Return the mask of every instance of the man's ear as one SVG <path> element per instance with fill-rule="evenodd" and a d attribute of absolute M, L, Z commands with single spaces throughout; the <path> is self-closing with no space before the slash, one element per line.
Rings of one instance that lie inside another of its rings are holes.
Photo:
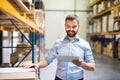
<path fill-rule="evenodd" d="M 66 27 L 66 24 L 64 24 L 64 27 Z"/>
<path fill-rule="evenodd" d="M 80 24 L 78 24 L 79 29 L 80 28 Z"/>

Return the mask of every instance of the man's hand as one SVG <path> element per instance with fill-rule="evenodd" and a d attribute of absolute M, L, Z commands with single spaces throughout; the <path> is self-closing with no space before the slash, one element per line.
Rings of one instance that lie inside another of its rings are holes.
<path fill-rule="evenodd" d="M 36 68 L 34 69 L 42 68 L 46 67 L 48 64 L 46 59 L 41 60 L 40 62 L 29 65 L 27 65 L 23 68 Z"/>
<path fill-rule="evenodd" d="M 95 65 L 92 63 L 87 63 L 83 61 L 81 61 L 78 59 L 71 61 L 76 65 L 83 68 L 83 69 L 93 71 L 95 70 Z"/>
<path fill-rule="evenodd" d="M 80 60 L 78 59 L 71 61 L 76 65 L 80 67 L 82 65 L 82 61 L 78 61 Z"/>
<path fill-rule="evenodd" d="M 39 68 L 39 64 L 35 63 L 36 64 L 27 65 L 23 68 L 35 68 L 37 70 Z"/>

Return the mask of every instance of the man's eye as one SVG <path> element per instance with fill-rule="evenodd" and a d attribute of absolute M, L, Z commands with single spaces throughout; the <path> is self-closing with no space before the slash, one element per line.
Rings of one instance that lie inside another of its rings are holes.
<path fill-rule="evenodd" d="M 73 28 L 76 28 L 78 26 L 73 26 Z"/>

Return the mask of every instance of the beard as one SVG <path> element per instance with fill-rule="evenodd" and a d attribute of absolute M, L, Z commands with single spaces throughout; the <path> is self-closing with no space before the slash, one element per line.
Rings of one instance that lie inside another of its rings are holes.
<path fill-rule="evenodd" d="M 75 37 L 78 31 L 75 32 L 74 30 L 66 30 L 68 38 L 69 37 Z"/>

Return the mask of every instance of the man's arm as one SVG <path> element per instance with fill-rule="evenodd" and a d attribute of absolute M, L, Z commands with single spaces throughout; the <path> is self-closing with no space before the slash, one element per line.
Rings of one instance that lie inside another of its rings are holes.
<path fill-rule="evenodd" d="M 43 68 L 49 65 L 48 64 L 48 63 L 46 59 L 41 60 L 40 62 L 29 65 L 26 65 L 25 68 L 33 68 L 38 69 L 39 68 Z"/>
<path fill-rule="evenodd" d="M 40 68 L 44 68 L 44 67 L 48 66 L 48 63 L 46 59 L 42 59 L 44 60 L 41 60 L 38 64 Z"/>
<path fill-rule="evenodd" d="M 95 70 L 95 65 L 92 63 L 87 63 L 83 61 L 79 61 L 79 59 L 71 61 L 76 65 L 83 68 L 83 69 L 93 71 Z"/>

